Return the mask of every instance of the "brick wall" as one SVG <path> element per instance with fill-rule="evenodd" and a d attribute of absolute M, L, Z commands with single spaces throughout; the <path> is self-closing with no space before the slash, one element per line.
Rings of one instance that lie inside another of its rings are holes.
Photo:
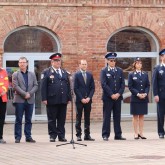
<path fill-rule="evenodd" d="M 93 100 L 93 107 L 91 117 L 94 120 L 102 120 L 102 106 L 101 95 L 102 91 L 100 85 L 99 77 L 101 68 L 105 66 L 104 56 L 106 52 L 106 47 L 110 36 L 117 30 L 124 27 L 142 27 L 152 32 L 157 38 L 161 48 L 165 47 L 165 35 L 164 31 L 165 27 L 165 0 L 147 0 L 145 1 L 141 0 L 137 1 L 129 0 L 19 0 L 19 3 L 15 0 L 0 0 L 0 65 L 2 65 L 3 49 L 3 44 L 7 35 L 18 27 L 25 26 L 39 26 L 44 27 L 55 33 L 60 40 L 62 46 L 61 50 L 64 55 L 64 67 L 74 74 L 78 67 L 78 59 L 87 59 L 88 63 L 88 68 L 94 75 L 96 87 L 96 91 Z M 70 104 L 68 109 L 69 109 L 68 117 L 70 117 Z"/>

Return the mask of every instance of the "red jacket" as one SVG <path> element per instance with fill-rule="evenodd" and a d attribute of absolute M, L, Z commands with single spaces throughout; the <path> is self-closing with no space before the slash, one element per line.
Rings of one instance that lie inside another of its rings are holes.
<path fill-rule="evenodd" d="M 7 100 L 7 93 L 9 85 L 8 78 L 8 76 L 6 70 L 2 68 L 0 68 L 0 97 L 2 98 L 2 102 L 7 102 L 8 98 Z M 5 92 L 5 94 L 1 96 L 2 91 L 3 92 Z"/>

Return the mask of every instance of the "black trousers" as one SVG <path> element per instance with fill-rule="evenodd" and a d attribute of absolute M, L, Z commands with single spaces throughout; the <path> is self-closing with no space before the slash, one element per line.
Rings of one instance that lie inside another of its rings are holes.
<path fill-rule="evenodd" d="M 85 104 L 84 104 L 80 102 L 76 102 L 76 122 L 75 126 L 76 130 L 76 136 L 80 136 L 82 135 L 81 122 L 83 110 L 84 110 L 84 132 L 85 136 L 91 135 L 90 134 L 90 120 L 91 104 L 92 102 L 90 101 L 89 103 Z"/>
<path fill-rule="evenodd" d="M 6 102 L 2 102 L 1 96 L 0 98 L 0 139 L 4 138 L 3 137 L 3 130 L 5 118 L 6 110 Z"/>
<path fill-rule="evenodd" d="M 162 134 L 163 136 L 165 134 L 164 127 L 164 123 L 165 109 L 165 99 L 163 100 L 161 100 L 161 101 L 157 103 L 157 121 L 158 131 L 158 135 Z"/>
<path fill-rule="evenodd" d="M 60 138 L 64 138 L 65 136 L 65 128 L 66 112 L 67 104 L 57 104 L 53 105 L 47 105 L 47 109 L 48 125 L 48 130 L 49 136 L 55 139 L 56 139 L 57 135 L 59 139 Z"/>
<path fill-rule="evenodd" d="M 108 101 L 103 101 L 103 120 L 102 133 L 102 137 L 107 137 L 107 139 L 110 135 L 111 129 L 111 112 L 113 112 L 113 123 L 114 127 L 115 137 L 120 137 L 122 133 L 120 124 L 121 118 L 121 100 L 114 101 L 112 100 L 106 100 Z"/>

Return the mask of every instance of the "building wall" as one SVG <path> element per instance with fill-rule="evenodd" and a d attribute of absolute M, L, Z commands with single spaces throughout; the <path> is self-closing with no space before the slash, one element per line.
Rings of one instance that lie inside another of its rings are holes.
<path fill-rule="evenodd" d="M 145 0 L 147 1 L 140 0 L 136 1 L 130 0 L 62 0 L 19 0 L 19 2 L 16 0 L 1 0 L 0 3 L 0 66 L 2 66 L 3 50 L 3 46 L 6 36 L 20 26 L 40 26 L 48 29 L 57 35 L 61 44 L 61 51 L 64 56 L 63 60 L 64 62 L 64 67 L 72 73 L 74 73 L 78 68 L 78 60 L 83 59 L 87 59 L 88 63 L 88 68 L 94 75 L 96 87 L 96 91 L 94 97 L 91 118 L 95 120 L 99 120 L 102 119 L 102 105 L 101 96 L 102 92 L 99 79 L 101 68 L 105 66 L 104 56 L 106 53 L 106 48 L 108 40 L 113 33 L 123 27 L 142 27 L 152 32 L 157 38 L 161 48 L 165 47 L 165 35 L 164 31 L 165 27 L 165 0 Z M 68 118 L 70 115 L 70 111 L 69 109 Z"/>

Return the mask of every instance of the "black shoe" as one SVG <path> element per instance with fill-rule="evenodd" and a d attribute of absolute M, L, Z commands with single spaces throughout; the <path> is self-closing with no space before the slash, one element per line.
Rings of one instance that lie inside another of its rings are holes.
<path fill-rule="evenodd" d="M 34 139 L 30 138 L 31 139 L 26 139 L 26 142 L 32 143 L 36 143 L 36 141 Z"/>
<path fill-rule="evenodd" d="M 50 138 L 50 142 L 55 142 L 55 138 L 51 137 Z"/>
<path fill-rule="evenodd" d="M 6 144 L 6 141 L 4 139 L 0 139 L 0 144 Z"/>
<path fill-rule="evenodd" d="M 88 136 L 84 136 L 84 140 L 89 141 L 95 141 L 95 139 L 91 138 L 91 136 L 89 134 Z"/>
<path fill-rule="evenodd" d="M 15 143 L 20 143 L 20 140 L 19 139 L 15 139 Z"/>
<path fill-rule="evenodd" d="M 134 136 L 134 139 L 137 140 L 139 139 L 139 136 Z"/>
<path fill-rule="evenodd" d="M 162 134 L 160 134 L 159 137 L 160 139 L 164 139 L 164 135 Z"/>
<path fill-rule="evenodd" d="M 108 141 L 109 140 L 108 137 L 103 137 L 104 142 L 105 141 Z"/>
<path fill-rule="evenodd" d="M 78 136 L 77 139 L 77 141 L 82 141 L 81 136 Z"/>
<path fill-rule="evenodd" d="M 142 139 L 148 139 L 146 137 L 142 136 L 139 134 L 138 133 L 138 137 Z"/>
<path fill-rule="evenodd" d="M 67 139 L 63 138 L 59 138 L 59 141 L 63 142 L 67 142 Z"/>
<path fill-rule="evenodd" d="M 121 136 L 119 137 L 115 137 L 114 140 L 125 140 L 127 139 Z"/>

